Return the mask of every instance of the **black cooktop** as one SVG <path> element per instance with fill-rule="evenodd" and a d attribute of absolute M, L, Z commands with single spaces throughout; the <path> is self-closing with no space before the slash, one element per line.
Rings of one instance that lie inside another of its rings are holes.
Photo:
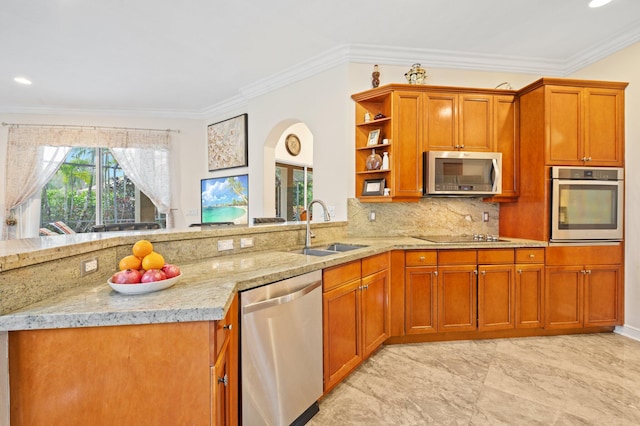
<path fill-rule="evenodd" d="M 434 236 L 414 236 L 414 238 L 420 239 L 436 243 L 460 243 L 483 242 L 493 242 L 500 241 L 497 236 L 481 235 L 436 235 Z"/>

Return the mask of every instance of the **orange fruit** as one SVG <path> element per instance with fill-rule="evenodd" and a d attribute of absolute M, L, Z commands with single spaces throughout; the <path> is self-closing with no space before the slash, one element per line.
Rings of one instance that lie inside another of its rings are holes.
<path fill-rule="evenodd" d="M 147 240 L 139 240 L 133 245 L 132 249 L 133 255 L 141 259 L 148 255 L 153 251 L 153 247 L 152 243 Z"/>
<path fill-rule="evenodd" d="M 165 262 L 163 256 L 156 252 L 152 252 L 145 256 L 142 260 L 142 268 L 146 270 L 155 269 L 160 269 L 164 266 Z"/>
<path fill-rule="evenodd" d="M 141 260 L 137 257 L 133 255 L 128 255 L 121 259 L 119 263 L 119 270 L 136 269 L 140 269 L 141 265 Z"/>

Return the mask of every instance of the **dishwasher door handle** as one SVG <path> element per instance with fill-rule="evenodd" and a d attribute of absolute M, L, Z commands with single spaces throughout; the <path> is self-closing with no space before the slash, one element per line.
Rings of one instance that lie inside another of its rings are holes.
<path fill-rule="evenodd" d="M 243 308 L 243 314 L 246 314 L 269 308 L 275 306 L 284 304 L 292 301 L 304 296 L 320 286 L 322 285 L 322 281 L 317 281 L 295 292 L 274 298 L 246 305 Z"/>

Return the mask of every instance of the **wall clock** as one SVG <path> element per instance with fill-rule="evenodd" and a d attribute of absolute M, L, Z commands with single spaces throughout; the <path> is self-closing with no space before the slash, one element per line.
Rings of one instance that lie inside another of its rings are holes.
<path fill-rule="evenodd" d="M 297 135 L 294 134 L 290 134 L 286 136 L 285 142 L 285 146 L 288 153 L 293 156 L 297 156 L 300 152 L 301 148 L 301 143 Z"/>

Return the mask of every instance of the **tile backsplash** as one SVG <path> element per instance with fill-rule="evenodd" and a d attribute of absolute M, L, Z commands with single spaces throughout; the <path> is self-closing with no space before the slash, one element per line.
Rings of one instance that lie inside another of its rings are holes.
<path fill-rule="evenodd" d="M 488 234 L 499 234 L 499 204 L 482 202 L 482 198 L 438 197 L 436 198 L 423 198 L 419 202 L 405 203 L 364 203 L 356 199 L 348 199 L 348 235 L 353 236 L 367 237 L 380 236 L 445 235 L 471 235 L 475 233 Z M 489 218 L 488 223 L 483 221 L 483 213 L 488 212 Z M 375 220 L 371 220 L 372 212 L 375 216 Z"/>

